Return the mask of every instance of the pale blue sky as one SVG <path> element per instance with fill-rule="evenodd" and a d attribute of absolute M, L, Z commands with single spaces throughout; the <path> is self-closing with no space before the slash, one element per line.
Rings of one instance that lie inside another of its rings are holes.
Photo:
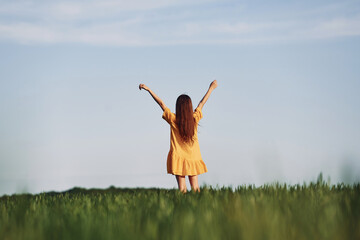
<path fill-rule="evenodd" d="M 169 148 L 169 126 L 161 117 L 161 110 L 147 93 L 137 89 L 138 83 L 143 82 L 153 89 L 174 112 L 176 97 L 185 92 L 193 98 L 193 105 L 197 105 L 213 78 L 220 84 L 203 108 L 204 116 L 200 123 L 199 136 L 201 151 L 209 172 L 199 176 L 200 183 L 215 185 L 263 184 L 278 181 L 294 184 L 315 180 L 320 171 L 334 183 L 341 181 L 351 182 L 360 180 L 360 67 L 360 1 L 222 1 L 135 1 L 0 1 L 0 194 L 22 191 L 38 192 L 53 190 L 65 190 L 74 186 L 91 187 L 176 187 L 176 180 L 166 173 L 166 158 Z"/>

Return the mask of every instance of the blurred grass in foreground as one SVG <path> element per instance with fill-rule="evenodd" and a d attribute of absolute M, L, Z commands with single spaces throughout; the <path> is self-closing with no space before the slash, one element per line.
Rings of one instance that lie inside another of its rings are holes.
<path fill-rule="evenodd" d="M 77 188 L 61 193 L 52 192 L 33 195 L 27 194 L 0 197 L 0 239 L 166 239 L 318 239 L 360 239 L 360 184 L 348 185 L 341 184 L 329 186 L 321 179 L 316 183 L 288 186 L 284 184 L 273 184 L 256 188 L 252 186 L 240 186 L 235 189 L 229 188 L 214 188 L 206 186 L 202 187 L 200 194 L 190 192 L 184 195 L 174 189 L 119 189 L 112 187 L 104 190 L 96 189 L 88 190 Z"/>

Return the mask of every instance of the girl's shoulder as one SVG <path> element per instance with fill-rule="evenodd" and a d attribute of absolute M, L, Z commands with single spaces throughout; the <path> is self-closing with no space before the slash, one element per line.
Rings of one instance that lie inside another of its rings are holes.
<path fill-rule="evenodd" d="M 162 113 L 162 118 L 168 122 L 170 125 L 173 121 L 174 123 L 176 119 L 176 115 L 173 113 L 171 111 L 167 106 L 164 110 L 163 115 Z"/>

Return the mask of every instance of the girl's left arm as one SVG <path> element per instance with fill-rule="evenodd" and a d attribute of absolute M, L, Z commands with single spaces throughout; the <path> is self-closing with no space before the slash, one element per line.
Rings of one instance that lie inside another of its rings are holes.
<path fill-rule="evenodd" d="M 149 93 L 153 98 L 159 105 L 163 111 L 166 109 L 166 106 L 162 100 L 148 87 L 144 84 L 140 84 L 139 87 L 140 90 L 143 89 L 149 92 Z"/>

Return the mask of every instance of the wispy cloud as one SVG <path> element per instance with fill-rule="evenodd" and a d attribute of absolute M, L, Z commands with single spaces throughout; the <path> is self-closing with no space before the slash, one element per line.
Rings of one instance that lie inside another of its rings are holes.
<path fill-rule="evenodd" d="M 187 0 L 159 0 L 155 1 L 139 0 L 126 1 L 124 0 L 111 0 L 73 1 L 39 1 L 35 1 L 16 0 L 5 3 L 1 3 L 0 14 L 21 17 L 31 17 L 36 19 L 47 18 L 47 20 L 52 19 L 56 19 L 64 21 L 68 20 L 79 19 L 113 18 L 114 16 L 128 12 L 132 13 L 142 11 L 150 11 L 155 9 L 159 9 L 183 6 L 194 5 L 214 1 L 212 0 L 199 0 L 194 4 L 193 1 Z"/>
<path fill-rule="evenodd" d="M 39 44 L 80 43 L 96 45 L 132 46 L 166 45 L 189 44 L 247 44 L 286 41 L 298 41 L 316 39 L 325 39 L 360 35 L 360 14 L 356 15 L 344 16 L 343 12 L 336 13 L 334 8 L 329 15 L 329 6 L 321 6 L 315 15 L 310 15 L 308 9 L 300 9 L 295 19 L 286 14 L 282 17 L 280 13 L 276 12 L 272 14 L 280 14 L 275 21 L 265 17 L 249 17 L 245 14 L 228 14 L 229 8 L 218 7 L 218 15 L 207 14 L 205 10 L 216 7 L 216 1 L 203 1 L 195 5 L 190 1 L 161 1 L 153 2 L 142 0 L 134 1 L 105 1 L 77 2 L 60 2 L 42 3 L 22 1 L 14 1 L 3 5 L 0 9 L 0 40 L 11 41 L 26 44 Z M 303 10 L 306 17 L 301 18 L 301 10 Z M 321 8 L 325 9 L 321 16 Z M 197 12 L 200 8 L 204 12 Z"/>
<path fill-rule="evenodd" d="M 135 33 L 124 30 L 124 23 L 118 23 L 95 25 L 80 28 L 78 27 L 69 27 L 41 25 L 25 23 L 14 23 L 16 24 L 0 25 L 0 36 L 4 39 L 12 40 L 23 44 L 56 43 L 82 43 L 96 45 L 116 45 L 120 46 L 141 45 L 145 45 L 145 42 L 140 41 L 142 38 Z"/>
<path fill-rule="evenodd" d="M 344 36 L 359 36 L 360 34 L 360 15 L 352 18 L 336 18 L 325 21 L 320 22 L 316 24 L 316 25 L 309 29 L 307 33 L 312 35 L 313 37 L 318 38 L 326 38 Z"/>

